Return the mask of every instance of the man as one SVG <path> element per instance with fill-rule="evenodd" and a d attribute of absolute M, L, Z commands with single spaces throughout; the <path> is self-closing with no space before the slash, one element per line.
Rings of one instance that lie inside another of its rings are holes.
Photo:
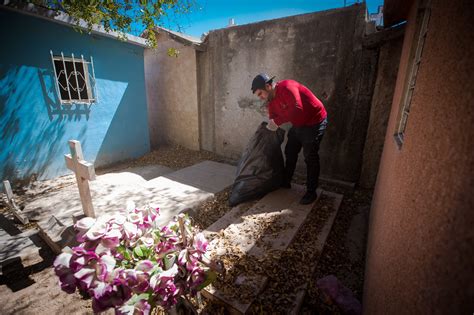
<path fill-rule="evenodd" d="M 309 204 L 313 202 L 317 199 L 317 195 L 316 190 L 318 186 L 318 180 L 320 172 L 319 147 L 327 125 L 327 113 L 323 104 L 307 87 L 293 80 L 284 80 L 277 83 L 273 82 L 274 77 L 270 78 L 267 74 L 263 73 L 256 76 L 253 80 L 251 89 L 254 95 L 268 102 L 268 107 L 269 121 L 267 128 L 275 132 L 281 124 L 291 122 L 292 126 L 288 133 L 288 141 L 285 148 L 286 163 L 285 168 L 285 179 L 281 186 L 285 188 L 291 188 L 291 180 L 295 170 L 299 152 L 303 149 L 304 158 L 307 170 L 306 191 L 299 204 Z"/>

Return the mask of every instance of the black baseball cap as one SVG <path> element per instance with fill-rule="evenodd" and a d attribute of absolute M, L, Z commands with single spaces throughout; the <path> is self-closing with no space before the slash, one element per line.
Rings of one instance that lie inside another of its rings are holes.
<path fill-rule="evenodd" d="M 271 77 L 268 74 L 264 73 L 259 73 L 253 80 L 251 89 L 253 94 L 258 89 L 265 89 L 265 84 L 270 84 L 272 83 L 275 76 Z"/>

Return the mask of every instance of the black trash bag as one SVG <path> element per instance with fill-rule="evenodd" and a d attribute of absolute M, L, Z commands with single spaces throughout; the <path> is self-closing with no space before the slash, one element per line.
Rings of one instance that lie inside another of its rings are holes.
<path fill-rule="evenodd" d="M 233 207 L 243 202 L 259 198 L 270 192 L 279 188 L 283 180 L 284 174 L 284 161 L 281 149 L 281 145 L 284 139 L 285 130 L 279 129 L 275 132 L 271 131 L 266 128 L 267 122 L 262 122 L 254 135 L 249 142 L 237 166 L 236 176 L 229 199 L 229 205 Z"/>

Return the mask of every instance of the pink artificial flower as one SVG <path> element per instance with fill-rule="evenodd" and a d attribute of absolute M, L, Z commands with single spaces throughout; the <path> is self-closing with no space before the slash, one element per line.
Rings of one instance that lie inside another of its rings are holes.
<path fill-rule="evenodd" d="M 95 314 L 96 313 L 102 312 L 112 307 L 117 308 L 125 303 L 125 301 L 129 300 L 132 295 L 132 291 L 125 285 L 119 282 L 107 285 L 98 292 L 97 296 L 94 294 L 92 301 L 92 308 Z"/>
<path fill-rule="evenodd" d="M 111 219 L 109 223 L 111 224 L 115 224 L 122 225 L 126 220 L 126 216 L 119 214 L 115 214 Z"/>
<path fill-rule="evenodd" d="M 72 251 L 68 252 L 63 252 L 59 255 L 56 258 L 53 263 L 53 267 L 56 268 L 69 268 L 70 264 L 70 261 L 72 257 Z"/>
<path fill-rule="evenodd" d="M 195 235 L 193 244 L 195 249 L 202 254 L 206 252 L 208 244 L 208 242 L 205 237 L 203 233 L 199 233 Z"/>
<path fill-rule="evenodd" d="M 171 268 L 165 271 L 163 271 L 152 276 L 150 280 L 150 284 L 151 288 L 155 290 L 159 288 L 161 284 L 169 280 L 173 280 L 175 276 L 176 276 L 178 272 L 178 268 L 176 264 L 174 264 Z"/>
<path fill-rule="evenodd" d="M 64 251 L 54 262 L 54 270 L 61 283 L 61 290 L 72 294 L 76 289 L 92 296 L 92 304 L 94 312 L 102 312 L 112 307 L 120 314 L 149 314 L 152 305 L 158 304 L 168 308 L 177 303 L 177 297 L 181 294 L 195 294 L 198 288 L 205 280 L 205 272 L 200 261 L 201 257 L 207 250 L 208 243 L 203 234 L 199 233 L 193 236 L 193 229 L 190 225 L 190 220 L 185 220 L 186 228 L 189 232 L 187 246 L 185 248 L 179 237 L 177 218 L 158 231 L 156 220 L 160 210 L 155 207 L 137 208 L 132 203 L 128 208 L 127 215 L 103 216 L 96 219 L 84 218 L 76 223 L 77 238 L 81 245 Z M 130 259 L 123 261 L 137 246 L 145 246 L 152 251 L 151 260 L 142 260 Z"/>
<path fill-rule="evenodd" d="M 197 266 L 192 270 L 191 275 L 191 287 L 194 288 L 200 285 L 204 282 L 205 278 L 205 273 L 203 269 Z"/>
<path fill-rule="evenodd" d="M 127 221 L 133 223 L 137 225 L 143 224 L 143 216 L 141 212 L 136 212 L 138 213 L 129 213 L 127 216 Z"/>
<path fill-rule="evenodd" d="M 107 231 L 107 223 L 105 222 L 99 221 L 97 220 L 92 226 L 85 234 L 85 239 L 91 241 L 97 240 L 103 236 L 104 236 Z"/>
<path fill-rule="evenodd" d="M 88 250 L 83 247 L 79 246 L 72 248 L 73 254 L 70 264 L 70 268 L 75 272 L 79 271 L 82 268 L 87 265 L 92 261 L 97 259 L 100 257 L 92 250 Z"/>
<path fill-rule="evenodd" d="M 132 240 L 135 239 L 138 233 L 138 229 L 136 225 L 132 223 L 128 222 L 125 222 L 123 225 L 125 235 L 128 240 Z"/>
<path fill-rule="evenodd" d="M 141 299 L 135 305 L 133 315 L 147 315 L 150 313 L 151 307 L 147 300 Z"/>
<path fill-rule="evenodd" d="M 190 272 L 194 269 L 199 262 L 198 258 L 200 257 L 200 253 L 193 253 L 188 249 L 184 249 L 179 253 L 178 258 L 178 265 L 186 267 L 186 270 Z"/>
<path fill-rule="evenodd" d="M 155 252 L 156 254 L 161 256 L 166 254 L 170 252 L 175 250 L 176 248 L 174 244 L 170 242 L 166 241 L 160 241 L 162 242 L 158 242 L 158 243 L 155 247 Z"/>
<path fill-rule="evenodd" d="M 60 285 L 61 289 L 66 292 L 70 294 L 75 292 L 77 285 L 77 281 L 73 274 L 73 272 L 70 268 L 70 264 L 72 256 L 73 256 L 69 248 L 66 248 L 64 252 L 59 255 L 55 260 L 53 264 L 55 273 L 59 277 Z"/>
<path fill-rule="evenodd" d="M 74 277 L 79 281 L 79 285 L 86 291 L 90 288 L 95 277 L 95 269 L 89 268 L 81 268 L 80 270 L 75 273 L 74 272 Z"/>
<path fill-rule="evenodd" d="M 123 279 L 122 283 L 131 289 L 135 293 L 143 293 L 147 291 L 149 287 L 149 280 L 150 278 L 148 273 L 131 269 L 123 270 L 121 276 L 117 279 Z"/>
<path fill-rule="evenodd" d="M 84 237 L 88 230 L 93 226 L 97 219 L 89 217 L 85 217 L 78 221 L 77 221 L 74 227 L 77 232 L 76 238 L 78 242 L 82 242 L 85 241 L 85 237 Z"/>
<path fill-rule="evenodd" d="M 108 277 L 113 271 L 116 264 L 116 260 L 112 256 L 108 255 L 104 255 L 100 257 L 100 258 L 96 263 L 96 274 L 97 278 L 101 281 L 105 281 L 109 278 Z"/>
<path fill-rule="evenodd" d="M 118 229 L 112 229 L 107 232 L 106 232 L 101 241 L 101 243 L 104 247 L 112 249 L 118 246 L 122 237 L 122 232 Z"/>
<path fill-rule="evenodd" d="M 137 271 L 137 275 L 136 273 L 137 279 L 137 284 L 132 289 L 138 293 L 142 293 L 145 292 L 149 289 L 150 285 L 149 281 L 150 279 L 149 274 L 145 272 Z"/>
<path fill-rule="evenodd" d="M 161 233 L 162 237 L 168 240 L 168 242 L 175 243 L 177 243 L 179 240 L 178 235 L 168 226 L 164 226 L 163 228 L 162 226 Z"/>
<path fill-rule="evenodd" d="M 151 248 L 154 244 L 154 239 L 151 237 L 141 237 L 140 239 L 141 241 L 146 247 Z"/>
<path fill-rule="evenodd" d="M 61 290 L 65 291 L 66 293 L 71 294 L 75 292 L 77 287 L 77 280 L 72 273 L 69 272 L 59 276 Z"/>
<path fill-rule="evenodd" d="M 181 250 L 178 256 L 178 263 L 183 266 L 185 266 L 188 260 L 187 257 L 187 249 L 182 249 L 184 250 Z"/>
<path fill-rule="evenodd" d="M 120 308 L 116 309 L 116 314 L 121 315 L 147 315 L 150 313 L 151 307 L 147 300 L 145 299 L 141 299 L 135 302 L 133 298 L 128 301 L 122 306 Z"/>
<path fill-rule="evenodd" d="M 148 260 L 142 260 L 135 266 L 135 270 L 145 272 L 149 272 L 155 265 L 152 261 Z"/>

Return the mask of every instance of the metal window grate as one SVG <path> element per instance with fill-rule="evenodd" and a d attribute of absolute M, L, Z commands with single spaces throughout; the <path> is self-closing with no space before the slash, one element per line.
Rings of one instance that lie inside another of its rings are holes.
<path fill-rule="evenodd" d="M 55 75 L 56 91 L 61 104 L 89 104 L 96 103 L 98 100 L 93 60 L 92 56 L 90 57 L 90 61 L 85 60 L 82 54 L 80 58 L 76 58 L 73 53 L 70 57 L 65 57 L 62 51 L 59 56 L 54 56 L 52 51 L 50 51 L 54 71 Z"/>

